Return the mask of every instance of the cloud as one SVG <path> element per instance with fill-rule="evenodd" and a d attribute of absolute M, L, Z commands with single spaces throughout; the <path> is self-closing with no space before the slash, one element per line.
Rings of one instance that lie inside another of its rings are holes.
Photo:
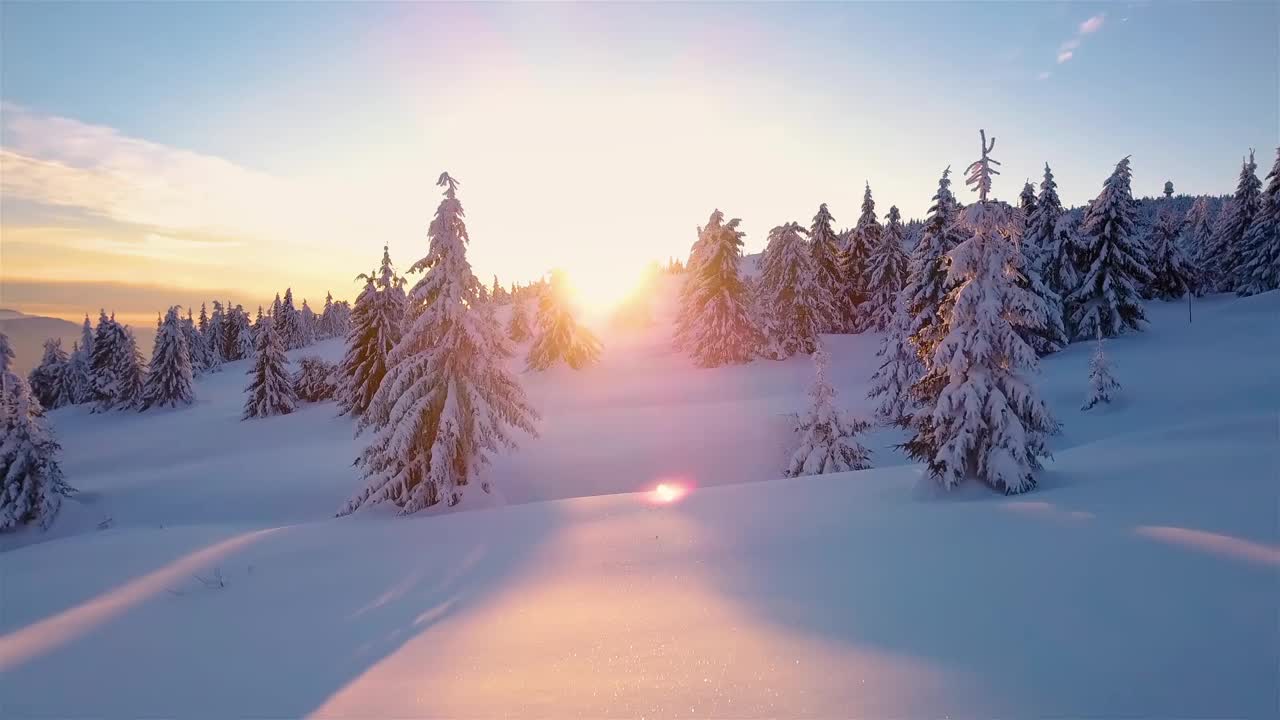
<path fill-rule="evenodd" d="M 1050 78 L 1052 73 L 1048 71 L 1043 71 L 1038 74 L 1037 78 L 1040 80 L 1046 80 Z"/>
<path fill-rule="evenodd" d="M 1073 59 L 1077 51 L 1081 46 L 1085 36 L 1094 34 L 1101 29 L 1105 21 L 1106 13 L 1104 12 L 1090 17 L 1079 24 L 1075 33 L 1069 38 L 1060 44 L 1056 57 L 1057 64 L 1063 64 Z M 1043 80 L 1048 77 L 1048 73 L 1041 73 L 1039 78 Z"/>
<path fill-rule="evenodd" d="M 1082 35 L 1092 34 L 1102 28 L 1107 13 L 1103 12 L 1093 16 L 1081 23 L 1079 27 L 1079 33 Z"/>
<path fill-rule="evenodd" d="M 153 229 L 172 240 L 194 235 L 252 240 L 259 245 L 311 245 L 326 240 L 338 245 L 353 236 L 375 234 L 389 229 L 390 203 L 373 194 L 365 182 L 343 177 L 327 181 L 311 178 L 282 178 L 217 157 L 126 136 L 116 129 L 40 113 L 11 102 L 1 103 L 4 145 L 0 150 L 0 192 L 8 199 L 73 209 L 107 221 Z M 174 245 L 143 239 L 144 246 L 174 250 Z"/>
<path fill-rule="evenodd" d="M 226 251 L 246 245 L 243 241 L 208 240 L 149 233 L 136 240 L 101 237 L 75 237 L 70 239 L 68 244 L 80 250 L 135 257 L 210 265 L 229 265 L 237 258 Z"/>

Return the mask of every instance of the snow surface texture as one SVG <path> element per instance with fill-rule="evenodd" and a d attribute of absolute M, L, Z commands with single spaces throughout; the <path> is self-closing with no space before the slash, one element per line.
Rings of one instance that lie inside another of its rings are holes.
<path fill-rule="evenodd" d="M 1108 341 L 1107 353 L 1124 372 L 1125 391 L 1115 403 L 1079 413 L 1094 343 L 1078 343 L 1042 361 L 1041 395 L 1065 424 L 1037 491 L 1011 500 L 973 484 L 942 494 L 890 446 L 904 437 L 894 430 L 868 433 L 876 470 L 747 484 L 780 476 L 792 436 L 785 414 L 804 410 L 813 367 L 807 356 L 702 371 L 669 347 L 670 301 L 654 307 L 658 323 L 645 332 L 601 333 L 605 348 L 597 366 L 522 373 L 542 433 L 486 470 L 502 498 L 469 493 L 463 507 L 509 503 L 507 507 L 395 517 L 393 506 L 332 518 L 358 484 L 351 419 L 337 417 L 334 403 L 302 404 L 294 414 L 240 423 L 245 360 L 197 379 L 194 407 L 93 416 L 83 407 L 51 411 L 68 481 L 79 489 L 52 527 L 0 537 L 0 717 L 850 717 L 1274 717 L 1280 692 L 1280 541 L 1277 531 L 1279 292 L 1251 297 L 1197 299 L 1191 326 L 1183 303 L 1149 303 L 1150 329 Z M 873 402 L 864 398 L 880 337 L 826 336 L 838 398 L 851 413 L 869 417 Z M 340 359 L 339 340 L 288 353 Z M 649 492 L 660 482 L 692 488 L 687 494 Z"/>

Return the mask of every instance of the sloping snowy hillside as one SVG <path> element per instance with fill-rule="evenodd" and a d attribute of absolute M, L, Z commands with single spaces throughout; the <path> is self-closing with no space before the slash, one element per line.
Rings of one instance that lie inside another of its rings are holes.
<path fill-rule="evenodd" d="M 1043 362 L 1041 390 L 1064 426 L 1039 490 L 1010 500 L 977 487 L 940 495 L 891 447 L 898 433 L 872 433 L 874 471 L 776 481 L 790 441 L 786 413 L 801 409 L 813 369 L 806 358 L 700 371 L 667 348 L 664 307 L 653 332 L 604 332 L 605 354 L 597 367 L 521 375 L 542 417 L 540 433 L 488 470 L 502 497 L 467 499 L 476 510 L 398 518 L 384 508 L 337 520 L 331 516 L 357 487 L 351 423 L 325 402 L 282 417 L 240 422 L 244 362 L 200 379 L 193 409 L 94 416 L 77 407 L 53 412 L 68 480 L 81 489 L 49 532 L 26 531 L 0 539 L 0 716 L 612 717 L 1272 716 L 1280 696 L 1280 533 L 1278 529 L 1280 292 L 1242 300 L 1224 297 L 1198 302 L 1189 325 L 1184 304 L 1151 304 L 1152 328 L 1107 345 L 1122 391 L 1119 403 L 1081 413 L 1090 346 L 1077 344 Z M 877 336 L 829 337 L 833 380 L 847 406 L 865 414 Z M 650 491 L 660 481 L 694 488 L 677 501 Z M 331 342 L 297 353 L 337 357 L 342 348 Z"/>

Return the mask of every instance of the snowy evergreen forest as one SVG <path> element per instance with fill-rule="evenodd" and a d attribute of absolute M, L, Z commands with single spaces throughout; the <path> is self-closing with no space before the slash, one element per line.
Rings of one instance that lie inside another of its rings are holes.
<path fill-rule="evenodd" d="M 649 272 L 678 278 L 677 310 L 669 332 L 673 348 L 701 369 L 814 354 L 818 376 L 808 409 L 797 408 L 795 430 L 801 446 L 778 462 L 777 476 L 861 470 L 874 462 L 857 437 L 874 423 L 906 431 L 900 449 L 946 489 L 973 481 L 1010 495 L 1034 489 L 1053 435 L 1074 420 L 1051 415 L 1035 387 L 1040 360 L 1079 340 L 1096 344 L 1090 375 L 1079 379 L 1086 411 L 1124 393 L 1105 356 L 1104 340 L 1144 330 L 1149 301 L 1184 302 L 1216 292 L 1247 296 L 1280 288 L 1280 151 L 1263 179 L 1253 149 L 1244 157 L 1234 192 L 1220 197 L 1181 197 L 1170 180 L 1160 198 L 1133 198 L 1131 158 L 1120 158 L 1086 207 L 1064 208 L 1050 164 L 1039 182 L 1016 187 L 1001 182 L 996 141 L 984 132 L 961 193 L 952 189 L 951 168 L 943 168 L 926 218 L 904 221 L 896 206 L 881 215 L 868 182 L 856 224 L 842 229 L 824 201 L 808 225 L 780 218 L 755 261 L 744 259 L 740 223 L 717 208 L 698 230 L 688 255 Z M 511 358 L 531 372 L 587 368 L 599 360 L 603 343 L 579 320 L 560 271 L 526 284 L 482 283 L 467 262 L 468 234 L 457 181 L 446 173 L 438 179 L 444 194 L 416 258 L 402 275 L 384 245 L 376 270 L 357 275 L 364 286 L 352 304 L 327 295 L 319 312 L 288 290 L 254 312 L 215 300 L 195 310 L 174 305 L 160 312 L 149 360 L 129 329 L 103 308 L 68 350 L 50 338 L 38 365 L 24 378 L 10 371 L 8 341 L 4 347 L 4 435 L 0 447 L 0 528 L 49 524 L 76 482 L 59 469 L 59 446 L 45 411 L 80 405 L 92 413 L 179 411 L 195 402 L 194 379 L 245 359 L 244 422 L 267 422 L 306 403 L 334 402 L 334 412 L 355 417 L 361 451 L 343 514 L 386 500 L 407 514 L 440 503 L 453 506 L 469 491 L 490 492 L 477 474 L 497 454 L 537 440 L 538 411 L 526 397 Z M 825 379 L 824 335 L 880 333 L 879 366 L 870 380 L 875 417 L 849 418 Z M 333 337 L 343 340 L 346 352 L 339 363 L 304 356 L 293 370 L 285 354 Z M 652 298 L 638 295 L 617 311 L 613 322 L 635 328 L 653 327 Z"/>

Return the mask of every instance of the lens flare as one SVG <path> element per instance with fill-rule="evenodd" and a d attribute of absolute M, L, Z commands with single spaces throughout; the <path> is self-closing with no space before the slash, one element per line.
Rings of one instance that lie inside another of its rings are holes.
<path fill-rule="evenodd" d="M 656 504 L 670 504 L 678 501 L 684 497 L 688 492 L 688 488 L 683 485 L 671 482 L 661 482 L 650 493 L 652 502 Z"/>

